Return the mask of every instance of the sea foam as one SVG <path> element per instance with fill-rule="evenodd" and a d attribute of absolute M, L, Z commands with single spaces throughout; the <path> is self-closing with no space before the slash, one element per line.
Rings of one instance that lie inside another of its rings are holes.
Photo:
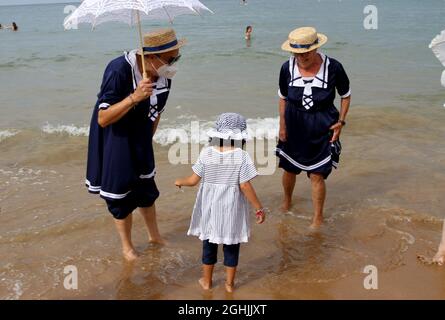
<path fill-rule="evenodd" d="M 153 139 L 157 143 L 164 146 L 179 142 L 180 143 L 198 143 L 203 144 L 207 142 L 209 138 L 206 133 L 210 128 L 214 127 L 215 121 L 191 121 L 189 122 L 174 126 L 170 125 L 160 126 Z M 264 118 L 248 119 L 247 124 L 249 136 L 251 139 L 270 140 L 276 139 L 278 135 L 279 119 L 278 117 L 274 118 Z"/>
<path fill-rule="evenodd" d="M 196 143 L 203 144 L 208 141 L 207 131 L 213 127 L 215 123 L 214 121 L 203 120 L 199 121 L 194 117 L 191 117 L 188 122 L 176 124 L 161 124 L 153 138 L 154 142 L 163 146 L 167 146 L 177 142 L 182 143 Z M 279 117 L 274 118 L 263 118 L 247 119 L 247 125 L 250 138 L 270 140 L 276 139 L 278 135 Z M 44 133 L 51 134 L 66 134 L 72 136 L 88 136 L 89 132 L 89 126 L 61 125 L 63 124 L 54 125 L 47 123 L 41 129 Z M 1 139 L 1 131 L 0 136 Z"/>
<path fill-rule="evenodd" d="M 13 130 L 4 130 L 0 131 L 0 142 L 1 142 L 6 139 L 14 136 L 20 131 Z"/>
<path fill-rule="evenodd" d="M 88 136 L 89 132 L 89 127 L 87 126 L 83 126 L 81 127 L 73 125 L 52 125 L 48 123 L 41 128 L 43 132 L 50 134 L 67 134 L 71 136 Z"/>

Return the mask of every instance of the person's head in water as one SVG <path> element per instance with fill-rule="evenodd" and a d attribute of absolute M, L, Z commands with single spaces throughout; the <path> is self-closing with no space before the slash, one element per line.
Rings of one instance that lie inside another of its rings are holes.
<path fill-rule="evenodd" d="M 250 40 L 251 34 L 253 30 L 252 25 L 251 27 L 250 25 L 246 27 L 245 36 L 246 40 Z"/>
<path fill-rule="evenodd" d="M 14 22 L 12 22 L 12 29 L 13 31 L 17 31 L 18 29 L 18 27 L 16 23 Z"/>
<path fill-rule="evenodd" d="M 3 27 L 0 23 L 0 29 L 4 28 Z"/>

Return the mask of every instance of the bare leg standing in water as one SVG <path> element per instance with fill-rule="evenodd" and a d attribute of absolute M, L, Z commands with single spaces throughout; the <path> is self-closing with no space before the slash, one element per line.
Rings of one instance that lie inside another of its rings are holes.
<path fill-rule="evenodd" d="M 310 228 L 316 228 L 320 227 L 323 221 L 323 210 L 326 194 L 326 187 L 324 177 L 320 174 L 311 173 L 310 176 L 312 188 L 312 198 L 314 213 L 313 221 Z"/>
<path fill-rule="evenodd" d="M 133 214 L 129 214 L 125 219 L 114 219 L 117 230 L 121 240 L 122 246 L 122 250 L 124 258 L 128 261 L 133 261 L 139 257 L 139 253 L 135 249 L 131 238 Z M 144 208 L 138 208 L 144 218 L 148 233 L 150 243 L 164 244 L 164 241 L 161 236 L 158 229 L 156 218 L 156 213 L 155 205 Z"/>
<path fill-rule="evenodd" d="M 312 199 L 314 214 L 313 220 L 310 228 L 315 228 L 320 227 L 323 221 L 323 211 L 326 194 L 326 187 L 325 183 L 324 178 L 321 174 L 312 173 L 310 175 L 312 190 Z M 290 172 L 284 171 L 282 179 L 282 183 L 284 192 L 284 197 L 283 202 L 281 208 L 284 212 L 288 211 L 291 207 L 292 203 L 292 195 L 294 190 L 296 179 L 296 175 Z"/>
<path fill-rule="evenodd" d="M 204 290 L 208 290 L 211 289 L 212 285 L 212 279 L 214 267 L 213 263 L 212 265 L 203 264 L 203 277 L 199 279 L 199 283 Z"/>
<path fill-rule="evenodd" d="M 154 203 L 151 207 L 149 207 L 139 208 L 139 210 L 144 219 L 147 229 L 150 243 L 159 244 L 163 245 L 165 242 L 162 238 L 159 232 L 159 231 L 156 218 L 156 208 Z"/>
<path fill-rule="evenodd" d="M 287 212 L 291 208 L 292 202 L 292 195 L 294 190 L 296 179 L 296 174 L 285 171 L 283 173 L 282 179 L 282 183 L 284 191 L 284 197 L 283 202 L 281 208 L 282 211 Z"/>
<path fill-rule="evenodd" d="M 226 279 L 225 288 L 228 293 L 232 293 L 234 290 L 234 282 L 236 271 L 236 267 L 227 267 L 226 265 Z"/>
<path fill-rule="evenodd" d="M 138 258 L 139 254 L 135 249 L 132 242 L 131 238 L 132 220 L 132 214 L 130 214 L 124 219 L 114 219 L 117 230 L 121 240 L 122 246 L 122 250 L 124 258 L 129 261 L 133 261 Z"/>
<path fill-rule="evenodd" d="M 439 246 L 438 250 L 436 254 L 433 258 L 433 262 L 434 262 L 440 265 L 444 265 L 445 263 L 445 221 L 444 219 L 443 226 L 442 237 L 441 242 Z"/>

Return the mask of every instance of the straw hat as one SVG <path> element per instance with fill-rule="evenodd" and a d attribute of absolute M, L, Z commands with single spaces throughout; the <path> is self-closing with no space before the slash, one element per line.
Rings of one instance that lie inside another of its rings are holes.
<path fill-rule="evenodd" d="M 144 35 L 144 48 L 143 46 L 144 55 L 153 54 L 157 54 L 166 52 L 178 49 L 187 43 L 185 39 L 178 40 L 176 36 L 175 31 L 171 28 L 166 28 L 164 29 L 158 29 L 148 33 Z M 141 54 L 140 48 L 137 53 Z"/>
<path fill-rule="evenodd" d="M 320 47 L 326 43 L 328 39 L 326 35 L 317 32 L 315 28 L 311 27 L 302 27 L 294 30 L 290 32 L 287 40 L 281 46 L 282 50 L 290 52 L 299 53 L 303 53 L 311 51 Z"/>

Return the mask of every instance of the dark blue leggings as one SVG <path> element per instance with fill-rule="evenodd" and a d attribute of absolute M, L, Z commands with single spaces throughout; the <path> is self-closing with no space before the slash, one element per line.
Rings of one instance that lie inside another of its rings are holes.
<path fill-rule="evenodd" d="M 239 254 L 240 248 L 240 244 L 227 245 L 223 244 L 224 260 L 224 265 L 228 267 L 236 267 L 238 264 Z M 208 265 L 212 265 L 216 264 L 217 260 L 217 256 L 218 244 L 210 243 L 208 239 L 203 242 L 203 248 L 202 263 Z"/>

